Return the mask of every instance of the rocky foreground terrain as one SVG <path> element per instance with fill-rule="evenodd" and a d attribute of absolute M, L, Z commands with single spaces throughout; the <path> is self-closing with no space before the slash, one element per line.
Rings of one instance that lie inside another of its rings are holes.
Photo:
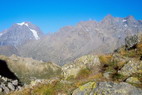
<path fill-rule="evenodd" d="M 130 36 L 126 37 L 125 42 L 125 46 L 122 47 L 109 54 L 104 54 L 98 55 L 92 54 L 86 55 L 76 59 L 72 62 L 61 67 L 56 65 L 53 63 L 46 63 L 42 64 L 42 61 L 37 61 L 30 58 L 25 58 L 19 57 L 14 55 L 10 57 L 1 56 L 0 59 L 5 61 L 10 72 L 11 71 L 18 79 L 18 84 L 14 89 L 8 84 L 12 84 L 14 80 L 10 80 L 10 82 L 2 82 L 0 86 L 1 90 L 1 92 L 7 93 L 7 91 L 2 88 L 2 83 L 5 83 L 5 88 L 9 89 L 8 95 L 142 95 L 142 40 L 142 35 L 132 35 L 134 36 Z M 7 77 L 15 79 L 14 77 L 10 77 L 3 74 L 4 77 Z M 19 84 L 20 86 L 21 84 L 20 88 L 19 90 Z"/>

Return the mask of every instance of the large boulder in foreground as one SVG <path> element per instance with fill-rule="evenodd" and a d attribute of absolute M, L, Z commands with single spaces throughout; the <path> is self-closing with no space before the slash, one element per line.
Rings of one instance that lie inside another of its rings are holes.
<path fill-rule="evenodd" d="M 137 73 L 141 73 L 142 69 L 142 62 L 140 61 L 134 60 L 136 59 L 132 59 L 128 61 L 127 64 L 126 64 L 117 72 L 120 74 L 124 76 L 127 76 L 128 77 L 132 75 Z"/>
<path fill-rule="evenodd" d="M 142 33 L 139 33 L 136 35 L 127 36 L 125 39 L 125 45 L 127 50 L 134 48 L 135 48 L 135 47 L 138 43 L 142 43 Z"/>
<path fill-rule="evenodd" d="M 81 86 L 75 90 L 74 90 L 72 95 L 142 95 L 142 89 L 138 88 L 135 87 L 127 83 L 121 82 L 121 83 L 105 82 L 101 82 L 97 83 L 93 82 L 90 82 L 86 84 L 82 86 Z"/>
<path fill-rule="evenodd" d="M 139 39 L 138 35 L 135 35 L 131 36 L 127 36 L 125 39 L 125 41 L 126 49 L 130 49 L 134 47 L 139 41 Z"/>
<path fill-rule="evenodd" d="M 67 64 L 62 67 L 63 75 L 65 78 L 65 79 L 71 76 L 76 77 L 77 75 L 80 71 L 80 70 L 84 69 L 88 68 L 86 69 L 91 69 L 95 68 L 95 71 L 96 73 L 100 71 L 101 64 L 98 56 L 94 55 L 85 55 L 87 56 L 83 56 L 77 59 L 72 63 L 71 64 Z"/>

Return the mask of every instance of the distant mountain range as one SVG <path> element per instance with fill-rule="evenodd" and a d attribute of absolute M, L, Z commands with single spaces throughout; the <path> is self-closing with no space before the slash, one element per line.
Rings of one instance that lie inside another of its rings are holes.
<path fill-rule="evenodd" d="M 104 53 L 108 53 L 112 52 L 119 47 L 123 45 L 124 45 L 124 40 L 126 36 L 131 35 L 137 34 L 142 32 L 142 21 L 140 20 L 136 20 L 133 16 L 129 16 L 124 18 L 114 17 L 110 15 L 107 15 L 103 20 L 99 22 L 95 21 L 86 21 L 78 23 L 76 26 L 67 26 L 62 28 L 57 32 L 51 35 L 44 35 L 40 29 L 35 25 L 29 22 L 25 22 L 14 24 L 13 26 L 6 30 L 0 33 L 0 54 L 3 54 L 9 56 L 13 54 L 14 54 L 25 57 L 31 57 L 35 59 L 46 61 L 51 61 L 57 64 L 62 65 L 68 63 L 72 61 L 76 58 L 86 54 L 94 53 L 97 54 Z"/>

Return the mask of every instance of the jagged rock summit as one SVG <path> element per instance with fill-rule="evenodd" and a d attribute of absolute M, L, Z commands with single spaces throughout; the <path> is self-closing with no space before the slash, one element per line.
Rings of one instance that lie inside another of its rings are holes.
<path fill-rule="evenodd" d="M 21 23 L 17 23 L 13 25 L 8 29 L 0 33 L 0 45 L 3 46 L 7 46 L 5 45 L 11 46 L 9 45 L 16 46 L 21 45 L 30 40 L 39 40 L 42 34 L 41 30 L 39 29 L 40 28 L 30 22 L 23 22 Z"/>

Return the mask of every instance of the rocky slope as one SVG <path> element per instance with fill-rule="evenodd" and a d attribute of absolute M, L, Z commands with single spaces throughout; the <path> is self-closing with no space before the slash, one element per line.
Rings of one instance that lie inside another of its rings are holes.
<path fill-rule="evenodd" d="M 2 55 L 11 56 L 13 54 L 19 55 L 17 48 L 13 46 L 0 46 L 0 54 Z"/>
<path fill-rule="evenodd" d="M 62 73 L 60 76 L 49 79 L 37 81 L 33 81 L 29 86 L 23 88 L 22 90 L 10 93 L 8 94 L 11 95 L 142 95 L 142 63 L 141 59 L 142 51 L 142 36 L 137 36 L 133 35 L 135 36 L 130 36 L 125 39 L 125 46 L 118 49 L 113 53 L 108 54 L 96 55 L 87 55 L 76 59 L 76 60 L 69 64 L 62 66 Z"/>

